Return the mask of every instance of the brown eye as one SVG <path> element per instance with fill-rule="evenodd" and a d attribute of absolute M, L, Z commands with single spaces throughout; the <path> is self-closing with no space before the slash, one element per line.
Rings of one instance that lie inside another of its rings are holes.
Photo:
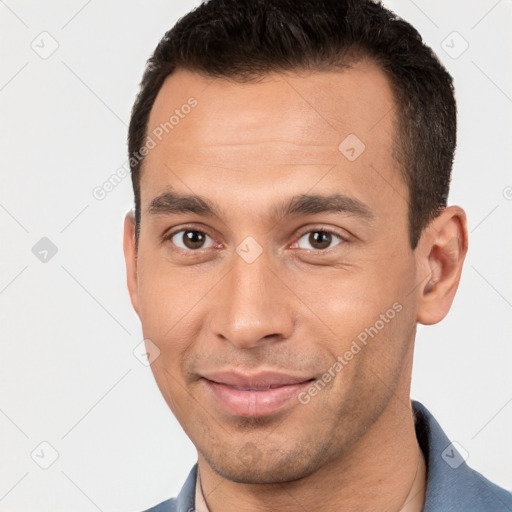
<path fill-rule="evenodd" d="M 200 231 L 194 230 L 182 230 L 175 233 L 169 239 L 177 246 L 183 249 L 189 249 L 191 250 L 207 248 L 213 246 L 213 240 L 209 236 L 204 233 Z"/>
<path fill-rule="evenodd" d="M 319 231 L 310 233 L 308 240 L 310 244 L 314 247 L 318 249 L 324 249 L 330 246 L 332 237 L 330 233 Z"/>
<path fill-rule="evenodd" d="M 297 242 L 298 246 L 303 249 L 309 249 L 322 250 L 326 249 L 330 247 L 333 241 L 338 241 L 338 243 L 344 241 L 338 235 L 326 231 L 319 230 L 315 231 L 312 231 L 303 235 Z"/>

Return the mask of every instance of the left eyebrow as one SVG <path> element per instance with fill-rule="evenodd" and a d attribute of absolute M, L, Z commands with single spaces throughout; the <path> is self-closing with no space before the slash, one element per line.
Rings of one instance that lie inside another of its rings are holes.
<path fill-rule="evenodd" d="M 372 220 L 374 215 L 370 208 L 364 203 L 357 199 L 342 194 L 320 195 L 314 195 L 304 194 L 292 197 L 290 201 L 274 209 L 275 218 L 298 215 L 312 215 L 322 213 L 345 213 L 357 216 L 367 220 Z"/>

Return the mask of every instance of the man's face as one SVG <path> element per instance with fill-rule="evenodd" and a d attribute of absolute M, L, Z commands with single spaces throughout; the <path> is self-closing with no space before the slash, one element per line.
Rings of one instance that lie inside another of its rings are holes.
<path fill-rule="evenodd" d="M 361 63 L 348 70 L 304 75 L 272 74 L 257 82 L 244 84 L 203 77 L 181 70 L 166 79 L 152 109 L 147 134 L 160 133 L 161 139 L 146 157 L 141 180 L 141 220 L 136 279 L 130 291 L 146 337 L 161 351 L 151 367 L 165 400 L 204 459 L 221 475 L 235 481 L 253 483 L 286 481 L 303 477 L 353 450 L 392 401 L 407 407 L 416 311 L 417 272 L 414 252 L 410 249 L 407 215 L 408 192 L 392 155 L 395 116 L 391 89 L 385 75 L 371 63 Z M 173 115 L 180 117 L 166 135 L 161 126 Z M 198 103 L 192 108 L 182 108 L 192 96 Z M 201 200 L 182 199 L 178 196 L 200 196 Z"/>

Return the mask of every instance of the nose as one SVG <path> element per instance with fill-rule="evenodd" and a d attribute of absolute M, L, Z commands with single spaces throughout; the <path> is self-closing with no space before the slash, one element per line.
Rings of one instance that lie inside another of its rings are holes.
<path fill-rule="evenodd" d="M 225 276 L 218 285 L 212 314 L 210 318 L 210 327 L 214 335 L 228 341 L 236 347 L 246 349 L 257 347 L 264 343 L 281 341 L 290 337 L 294 329 L 293 308 L 293 293 L 277 276 L 277 272 L 270 267 L 268 259 L 263 254 L 252 263 L 248 263 L 234 253 L 230 271 Z"/>

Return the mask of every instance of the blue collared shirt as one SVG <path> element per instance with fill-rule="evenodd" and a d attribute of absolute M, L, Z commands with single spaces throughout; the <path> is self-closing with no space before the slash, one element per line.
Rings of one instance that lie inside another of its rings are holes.
<path fill-rule="evenodd" d="M 446 435 L 430 412 L 420 403 L 416 401 L 411 401 L 416 420 L 415 427 L 419 444 L 424 454 L 427 467 L 427 479 L 426 494 L 423 512 L 512 512 L 512 493 L 492 483 L 479 473 L 468 466 L 459 452 Z M 170 498 L 145 512 L 193 512 L 195 508 L 195 492 L 197 469 L 197 463 L 192 469 L 177 498 Z"/>

